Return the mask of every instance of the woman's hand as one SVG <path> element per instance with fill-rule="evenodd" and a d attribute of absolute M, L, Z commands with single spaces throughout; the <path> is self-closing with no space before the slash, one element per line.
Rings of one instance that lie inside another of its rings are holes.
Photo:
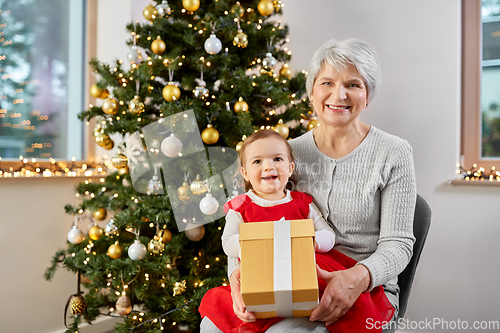
<path fill-rule="evenodd" d="M 241 294 L 240 279 L 240 269 L 238 268 L 233 271 L 230 278 L 231 294 L 233 301 L 233 308 L 234 312 L 238 318 L 245 322 L 253 322 L 257 319 L 254 314 L 255 313 L 247 312 L 246 311 Z"/>
<path fill-rule="evenodd" d="M 366 267 L 362 265 L 357 265 L 349 269 L 332 272 L 328 272 L 322 269 L 317 266 L 318 277 L 326 281 L 327 285 L 319 304 L 313 311 L 310 317 L 310 321 L 323 321 L 327 327 L 338 320 L 350 309 L 361 293 L 365 291 L 370 286 L 370 274 Z"/>

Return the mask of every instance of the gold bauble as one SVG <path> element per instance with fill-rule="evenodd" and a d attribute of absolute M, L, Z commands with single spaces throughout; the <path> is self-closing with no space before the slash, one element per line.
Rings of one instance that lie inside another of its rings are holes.
<path fill-rule="evenodd" d="M 192 241 L 198 241 L 202 239 L 205 234 L 205 229 L 203 225 L 187 224 L 186 227 L 185 234 L 188 239 Z"/>
<path fill-rule="evenodd" d="M 105 99 L 102 105 L 102 108 L 103 112 L 109 115 L 112 115 L 117 113 L 118 109 L 118 105 L 117 101 L 113 98 L 108 97 L 108 98 Z"/>
<path fill-rule="evenodd" d="M 87 284 L 92 282 L 88 277 L 88 276 L 81 274 L 80 279 L 81 277 L 81 282 Z M 75 274 L 78 275 L 78 274 L 79 273 Z"/>
<path fill-rule="evenodd" d="M 135 95 L 133 99 L 130 101 L 129 106 L 129 111 L 133 114 L 135 115 L 140 114 L 144 111 L 144 103 L 143 103 L 138 95 Z"/>
<path fill-rule="evenodd" d="M 235 103 L 234 107 L 234 111 L 237 113 L 241 112 L 245 112 L 249 110 L 249 108 L 248 104 L 244 101 L 242 97 L 239 97 L 239 101 Z"/>
<path fill-rule="evenodd" d="M 175 100 L 178 100 L 181 94 L 181 92 L 179 88 L 171 82 L 169 82 L 168 85 L 163 88 L 162 93 L 163 96 L 165 100 L 171 102 Z"/>
<path fill-rule="evenodd" d="M 292 77 L 292 72 L 288 65 L 288 64 L 284 63 L 282 67 L 279 72 L 279 75 L 288 79 L 291 79 Z"/>
<path fill-rule="evenodd" d="M 182 0 L 183 7 L 188 11 L 194 12 L 195 11 L 200 7 L 200 0 Z"/>
<path fill-rule="evenodd" d="M 121 257 L 123 250 L 121 246 L 121 244 L 120 246 L 117 240 L 114 245 L 113 243 L 110 247 L 109 247 L 107 252 L 108 256 L 114 259 L 117 259 Z"/>
<path fill-rule="evenodd" d="M 102 147 L 107 150 L 109 150 L 113 149 L 114 145 L 114 141 L 108 137 L 110 139 L 105 140 L 101 146 Z"/>
<path fill-rule="evenodd" d="M 90 228 L 88 233 L 90 238 L 93 240 L 97 240 L 102 236 L 104 232 L 102 228 L 101 228 L 96 224 L 95 224 Z"/>
<path fill-rule="evenodd" d="M 190 188 L 187 182 L 185 182 L 178 188 L 177 192 L 178 198 L 182 201 L 186 201 L 190 200 L 191 196 L 190 198 L 191 191 L 190 193 Z"/>
<path fill-rule="evenodd" d="M 115 167 L 118 169 L 126 168 L 127 166 L 128 160 L 127 156 L 122 153 L 118 152 L 117 154 L 112 157 L 111 161 L 114 167 Z"/>
<path fill-rule="evenodd" d="M 264 16 L 268 16 L 272 14 L 274 11 L 274 5 L 272 1 L 270 0 L 261 0 L 258 5 L 258 10 L 260 14 Z"/>
<path fill-rule="evenodd" d="M 149 21 L 153 21 L 156 17 L 158 14 L 157 9 L 153 6 L 150 3 L 143 11 L 143 16 Z"/>
<path fill-rule="evenodd" d="M 154 238 L 150 240 L 147 247 L 150 253 L 157 254 L 164 250 L 164 244 L 161 242 L 160 241 L 158 236 L 154 236 Z"/>
<path fill-rule="evenodd" d="M 97 98 L 101 98 L 102 95 L 104 90 L 100 88 L 95 84 L 93 84 L 90 88 L 90 93 L 93 97 Z"/>
<path fill-rule="evenodd" d="M 74 316 L 80 315 L 84 313 L 87 307 L 87 303 L 82 295 L 74 295 L 70 298 L 69 305 L 71 312 Z"/>
<path fill-rule="evenodd" d="M 245 12 L 244 8 L 243 8 L 239 2 L 235 2 L 237 3 L 231 7 L 231 13 L 238 15 L 239 17 L 243 17 L 243 16 Z"/>
<path fill-rule="evenodd" d="M 196 195 L 199 195 L 207 191 L 208 189 L 204 182 L 201 179 L 199 173 L 193 181 L 192 180 L 190 187 L 192 193 Z"/>
<path fill-rule="evenodd" d="M 93 213 L 93 217 L 97 220 L 104 220 L 106 218 L 107 212 L 105 208 L 101 207 L 99 209 Z"/>
<path fill-rule="evenodd" d="M 184 280 L 181 282 L 175 282 L 174 285 L 173 292 L 173 296 L 180 294 L 186 290 L 186 281 Z"/>
<path fill-rule="evenodd" d="M 121 316 L 127 316 L 132 310 L 132 305 L 130 299 L 125 295 L 123 295 L 117 300 L 116 305 L 116 312 Z"/>
<path fill-rule="evenodd" d="M 106 99 L 109 95 L 109 91 L 108 89 L 104 89 L 102 92 L 101 97 L 100 95 L 100 99 Z"/>
<path fill-rule="evenodd" d="M 238 28 L 237 33 L 234 37 L 233 41 L 233 45 L 239 47 L 243 48 L 247 47 L 248 43 L 248 39 L 246 34 L 241 30 L 243 29 L 239 29 Z"/>
<path fill-rule="evenodd" d="M 100 131 L 100 132 L 95 133 L 95 138 L 94 138 L 97 145 L 102 146 L 110 140 L 111 140 L 109 136 L 109 135 L 106 134 Z"/>
<path fill-rule="evenodd" d="M 286 139 L 288 137 L 289 133 L 289 127 L 284 124 L 282 119 L 280 119 L 278 124 L 275 126 L 274 130 L 278 133 L 284 138 Z"/>
<path fill-rule="evenodd" d="M 159 238 L 160 242 L 165 243 L 169 243 L 172 238 L 172 233 L 170 230 L 166 229 L 163 229 L 159 231 L 157 235 Z"/>
<path fill-rule="evenodd" d="M 210 124 L 208 124 L 206 129 L 203 130 L 201 134 L 202 139 L 205 143 L 210 145 L 215 143 L 218 141 L 219 137 L 219 132 Z"/>
<path fill-rule="evenodd" d="M 247 138 L 246 134 L 245 136 L 244 134 L 242 137 L 242 140 L 237 143 L 235 148 L 237 152 L 238 151 L 241 149 L 241 148 L 244 142 Z"/>
<path fill-rule="evenodd" d="M 93 134 L 94 138 L 99 135 L 103 134 L 101 125 L 100 124 L 96 124 L 98 125 L 94 128 Z"/>
<path fill-rule="evenodd" d="M 159 54 L 163 53 L 166 49 L 166 45 L 164 41 L 162 40 L 161 39 L 159 35 L 156 40 L 154 40 L 151 44 L 151 49 L 154 53 Z"/>
<path fill-rule="evenodd" d="M 273 0 L 273 4 L 275 8 L 276 13 L 282 12 L 281 11 L 282 7 L 284 6 L 282 0 Z"/>
<path fill-rule="evenodd" d="M 129 173 L 129 169 L 127 165 L 126 167 L 119 169 L 118 172 L 119 175 L 124 175 Z"/>
<path fill-rule="evenodd" d="M 320 124 L 318 120 L 314 117 L 315 118 L 312 118 L 309 122 L 307 126 L 307 130 L 309 131 L 319 126 Z"/>

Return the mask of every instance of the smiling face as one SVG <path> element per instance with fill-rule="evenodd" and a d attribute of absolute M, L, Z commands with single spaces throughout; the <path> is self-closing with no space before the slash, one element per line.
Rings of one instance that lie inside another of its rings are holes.
<path fill-rule="evenodd" d="M 343 127 L 358 121 L 360 113 L 367 107 L 367 90 L 362 77 L 353 65 L 348 64 L 345 69 L 338 70 L 330 64 L 325 63 L 316 78 L 311 95 L 311 99 L 314 109 L 322 124 L 335 127 Z"/>
<path fill-rule="evenodd" d="M 240 171 L 245 180 L 250 182 L 253 188 L 254 193 L 260 197 L 269 200 L 278 200 L 284 198 L 285 194 L 285 187 L 294 169 L 294 164 L 291 160 L 285 143 L 281 140 L 275 137 L 265 137 L 252 142 L 245 147 L 244 158 Z"/>

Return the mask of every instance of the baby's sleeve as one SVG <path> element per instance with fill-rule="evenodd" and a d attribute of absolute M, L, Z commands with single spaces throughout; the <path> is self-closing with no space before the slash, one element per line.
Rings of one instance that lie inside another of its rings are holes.
<path fill-rule="evenodd" d="M 240 213 L 233 210 L 229 209 L 226 215 L 226 222 L 222 236 L 222 246 L 225 253 L 228 257 L 234 257 L 238 258 L 240 253 L 239 236 L 239 227 L 240 223 L 244 223 Z"/>
<path fill-rule="evenodd" d="M 309 207 L 309 211 L 308 218 L 313 219 L 314 223 L 315 231 L 315 251 L 320 253 L 324 253 L 330 251 L 334 247 L 335 243 L 335 234 L 333 230 L 327 223 L 323 217 L 321 213 L 317 207 L 314 203 L 310 203 Z"/>

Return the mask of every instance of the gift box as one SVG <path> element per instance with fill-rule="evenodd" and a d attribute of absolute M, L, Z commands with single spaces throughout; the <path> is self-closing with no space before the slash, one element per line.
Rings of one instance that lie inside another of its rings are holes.
<path fill-rule="evenodd" d="M 314 238 L 315 234 L 314 225 L 312 219 L 302 220 L 282 220 L 270 222 L 253 222 L 240 224 L 239 237 L 241 249 L 241 287 L 242 297 L 247 310 L 255 313 L 257 318 L 285 317 L 304 317 L 309 316 L 318 303 L 319 296 L 317 275 L 315 263 L 315 255 Z"/>

